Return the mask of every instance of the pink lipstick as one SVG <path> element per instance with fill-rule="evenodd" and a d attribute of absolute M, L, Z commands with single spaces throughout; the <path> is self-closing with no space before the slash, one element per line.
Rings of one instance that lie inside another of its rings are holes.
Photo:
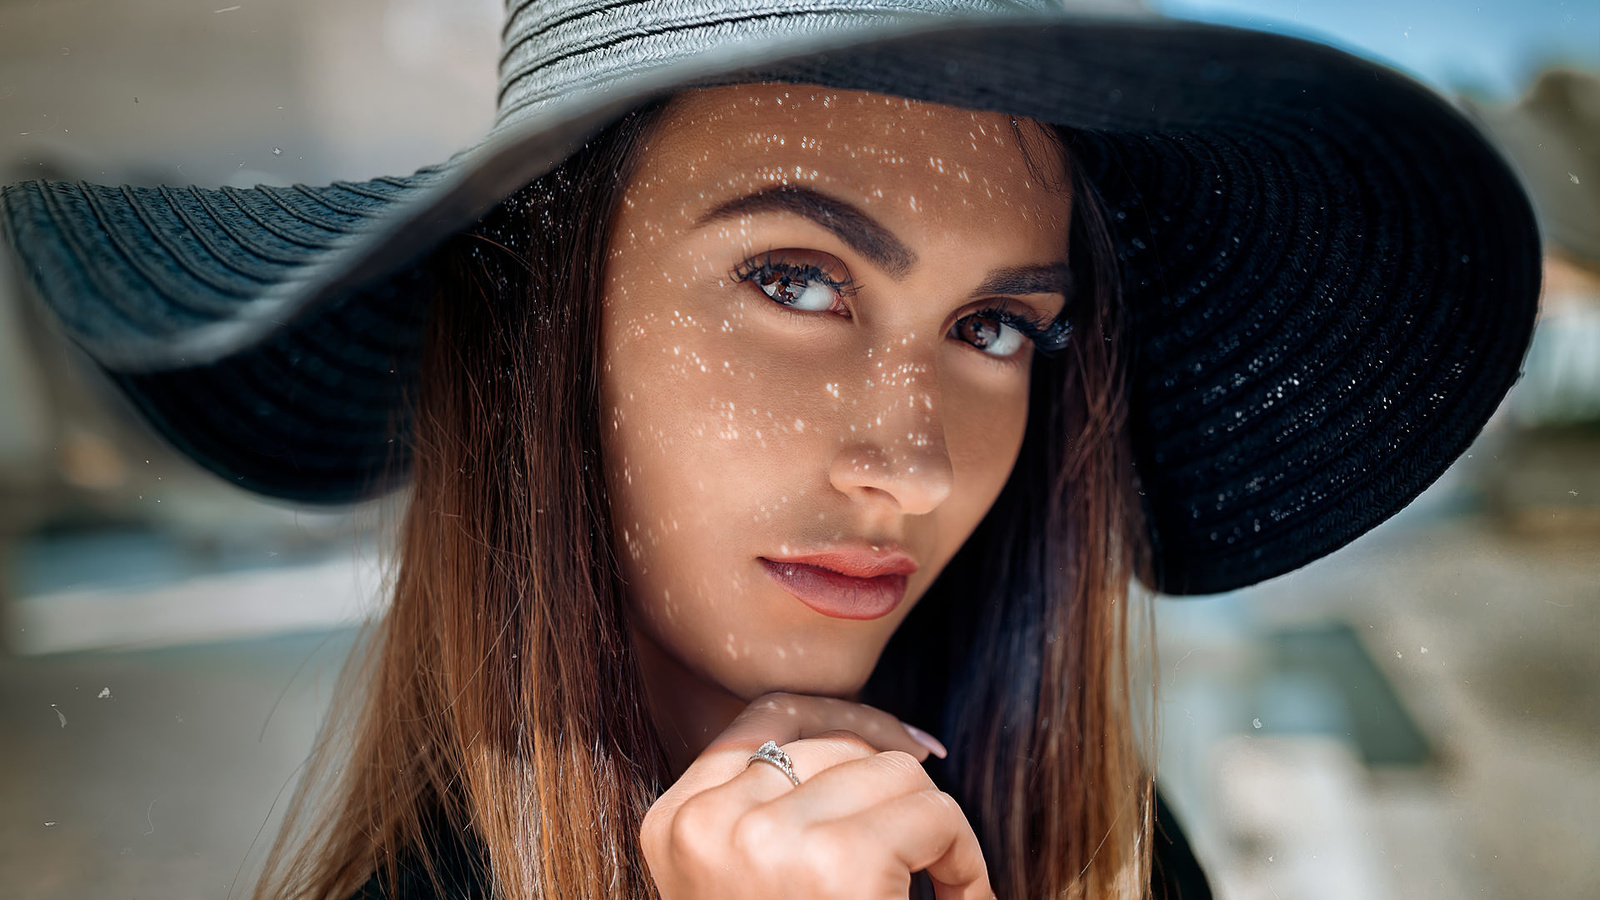
<path fill-rule="evenodd" d="M 779 585 L 813 610 L 834 618 L 865 620 L 880 618 L 892 612 L 904 597 L 908 576 L 917 570 L 917 564 L 904 553 L 861 550 L 835 550 L 825 552 L 780 558 L 760 558 L 760 562 Z"/>

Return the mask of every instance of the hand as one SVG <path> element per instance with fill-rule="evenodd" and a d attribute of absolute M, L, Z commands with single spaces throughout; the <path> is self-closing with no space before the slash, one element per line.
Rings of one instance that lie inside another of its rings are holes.
<path fill-rule="evenodd" d="M 925 869 L 934 882 L 939 900 L 989 900 L 993 897 L 978 840 L 955 800 L 936 788 L 920 764 L 930 754 L 895 717 L 865 705 L 835 699 L 776 693 L 755 699 L 646 813 L 641 832 L 642 851 L 663 900 L 723 900 L 754 897 L 856 900 L 906 900 L 913 872 Z M 789 756 L 802 783 L 796 788 L 777 767 L 761 762 L 748 764 L 748 757 L 766 740 L 775 740 Z"/>

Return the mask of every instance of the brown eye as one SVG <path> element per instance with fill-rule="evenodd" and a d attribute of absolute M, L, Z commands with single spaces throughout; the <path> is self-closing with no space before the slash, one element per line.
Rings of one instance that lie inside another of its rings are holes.
<path fill-rule="evenodd" d="M 775 302 L 793 310 L 815 312 L 837 311 L 842 313 L 847 312 L 842 299 L 850 292 L 848 283 L 834 279 L 816 265 L 792 263 L 768 258 L 745 264 L 735 275 L 736 280 L 753 283 L 762 293 Z"/>
<path fill-rule="evenodd" d="M 824 282 L 807 277 L 807 273 L 773 270 L 762 275 L 757 282 L 762 291 L 775 301 L 792 308 L 813 311 L 825 311 L 833 307 L 839 296 L 837 291 Z"/>
<path fill-rule="evenodd" d="M 951 335 L 991 355 L 1002 357 L 1010 356 L 1020 350 L 1025 338 L 1020 331 L 988 315 L 977 313 L 960 318 L 952 327 Z"/>

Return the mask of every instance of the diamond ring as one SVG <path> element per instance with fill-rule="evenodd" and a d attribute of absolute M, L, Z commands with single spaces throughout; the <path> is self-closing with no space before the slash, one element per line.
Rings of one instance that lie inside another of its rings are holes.
<path fill-rule="evenodd" d="M 768 740 L 757 749 L 747 760 L 747 767 L 757 761 L 765 762 L 777 768 L 785 774 L 794 786 L 798 787 L 801 783 L 794 770 L 792 762 L 785 752 L 773 740 Z"/>

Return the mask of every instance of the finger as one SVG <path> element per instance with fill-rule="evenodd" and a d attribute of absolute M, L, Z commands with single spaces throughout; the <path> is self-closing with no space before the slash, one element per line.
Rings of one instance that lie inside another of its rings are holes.
<path fill-rule="evenodd" d="M 910 735 L 900 721 L 890 714 L 862 704 L 837 699 L 775 692 L 756 699 L 707 747 L 669 791 L 691 795 L 730 781 L 746 768 L 750 754 L 768 739 L 781 745 L 839 729 L 857 734 L 876 750 L 902 750 L 922 760 L 930 751 Z"/>
<path fill-rule="evenodd" d="M 833 840 L 872 842 L 887 848 L 894 858 L 910 872 L 925 870 L 933 881 L 938 900 L 992 900 L 993 895 L 980 845 L 966 818 L 953 798 L 937 790 L 925 790 L 896 797 L 824 827 L 840 829 Z"/>
<path fill-rule="evenodd" d="M 780 748 L 789 758 L 797 777 L 803 782 L 809 781 L 822 772 L 844 763 L 871 757 L 879 751 L 862 737 L 850 731 L 836 730 L 789 742 Z M 774 767 L 768 766 L 773 772 L 778 770 Z"/>
<path fill-rule="evenodd" d="M 798 823 L 816 823 L 849 817 L 897 797 L 937 788 L 919 762 L 909 755 L 898 751 L 887 751 L 841 761 L 804 780 L 799 789 L 780 792 L 770 798 L 762 811 Z M 782 772 L 773 772 L 782 780 Z"/>
<path fill-rule="evenodd" d="M 822 772 L 844 763 L 872 757 L 877 751 L 858 736 L 848 732 L 837 731 L 784 744 L 782 748 L 790 758 L 792 766 L 802 786 Z M 700 793 L 707 798 L 719 797 L 742 815 L 749 810 L 794 792 L 797 788 L 777 766 L 761 761 L 751 760 L 744 770 L 724 784 L 712 786 Z"/>
<path fill-rule="evenodd" d="M 926 758 L 929 749 L 917 740 L 902 722 L 891 714 L 864 704 L 835 698 L 785 693 L 772 693 L 756 698 L 712 744 L 713 748 L 724 741 L 740 743 L 752 742 L 754 747 L 767 740 L 773 740 L 781 746 L 789 742 L 831 731 L 846 731 L 857 735 L 879 750 L 902 750 L 920 758 Z"/>

